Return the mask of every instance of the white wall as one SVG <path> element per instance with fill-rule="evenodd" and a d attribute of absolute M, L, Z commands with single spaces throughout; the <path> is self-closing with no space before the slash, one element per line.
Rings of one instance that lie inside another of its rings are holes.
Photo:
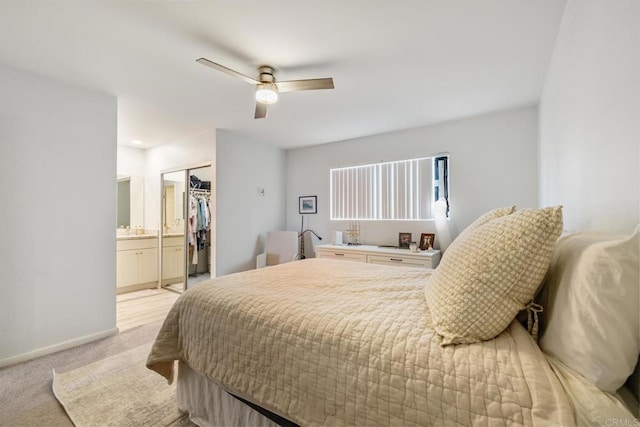
<path fill-rule="evenodd" d="M 298 196 L 318 195 L 318 215 L 305 215 L 305 228 L 313 228 L 324 240 L 320 242 L 313 238 L 314 244 L 329 242 L 331 230 L 346 230 L 348 223 L 343 221 L 329 221 L 329 168 L 334 167 L 381 161 L 399 160 L 448 152 L 450 156 L 450 184 L 452 219 L 457 230 L 461 230 L 483 213 L 493 208 L 515 204 L 519 207 L 535 207 L 537 203 L 537 108 L 528 107 L 474 117 L 442 124 L 311 147 L 287 150 L 287 229 L 300 230 L 301 218 L 298 212 Z M 398 244 L 398 232 L 411 232 L 416 241 L 422 232 L 435 232 L 434 221 L 361 221 L 361 242 L 372 244 Z M 306 244 L 305 255 L 313 256 L 312 247 Z"/>
<path fill-rule="evenodd" d="M 217 221 L 217 276 L 255 268 L 255 258 L 264 248 L 264 241 L 267 231 L 285 229 L 285 211 L 284 207 L 285 193 L 285 156 L 284 151 L 274 146 L 225 131 L 217 130 L 217 168 L 216 172 L 217 192 L 217 207 L 216 211 Z M 264 196 L 258 194 L 257 188 L 264 188 Z"/>
<path fill-rule="evenodd" d="M 640 186 L 640 2 L 631 0 L 605 1 L 572 1 L 568 3 L 546 80 L 540 107 L 540 201 L 546 205 L 564 204 L 565 230 L 597 229 L 618 232 L 629 232 L 639 223 Z"/>
<path fill-rule="evenodd" d="M 146 168 L 146 150 L 121 145 L 117 145 L 117 172 L 118 176 L 143 176 Z"/>
<path fill-rule="evenodd" d="M 116 145 L 117 117 L 116 99 L 110 96 L 66 85 L 22 71 L 0 66 L 0 191 L 0 270 L 3 274 L 0 289 L 0 366 L 32 356 L 115 332 L 116 319 L 115 306 Z"/>

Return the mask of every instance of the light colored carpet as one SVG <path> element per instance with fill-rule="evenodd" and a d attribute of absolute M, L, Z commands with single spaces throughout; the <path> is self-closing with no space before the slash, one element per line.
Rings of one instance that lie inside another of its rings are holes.
<path fill-rule="evenodd" d="M 77 427 L 92 426 L 193 426 L 186 414 L 182 414 L 177 408 L 175 384 L 168 386 L 164 378 L 146 368 L 145 362 L 152 343 L 148 343 L 65 373 L 54 373 L 53 392 Z"/>
<path fill-rule="evenodd" d="M 158 322 L 131 329 L 101 340 L 44 356 L 18 364 L 0 369 L 0 426 L 23 427 L 74 427 L 52 392 L 52 371 L 67 372 L 153 341 L 162 323 Z"/>

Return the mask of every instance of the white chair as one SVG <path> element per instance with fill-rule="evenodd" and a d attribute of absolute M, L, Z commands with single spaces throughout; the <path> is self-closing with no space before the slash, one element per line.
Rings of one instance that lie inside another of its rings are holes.
<path fill-rule="evenodd" d="M 265 251 L 257 256 L 256 264 L 256 268 L 260 268 L 268 266 L 290 262 L 296 260 L 298 256 L 298 245 L 299 247 L 298 233 L 294 231 L 269 231 L 266 238 Z"/>

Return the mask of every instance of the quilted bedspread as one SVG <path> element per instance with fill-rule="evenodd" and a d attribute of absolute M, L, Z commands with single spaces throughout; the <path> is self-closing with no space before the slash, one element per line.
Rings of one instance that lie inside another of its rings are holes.
<path fill-rule="evenodd" d="M 148 356 L 147 366 L 173 381 L 174 360 L 182 360 L 228 391 L 301 425 L 409 426 L 414 425 L 570 425 L 574 423 L 571 407 L 561 386 L 538 347 L 524 329 L 516 321 L 496 339 L 479 343 L 441 347 L 441 338 L 435 333 L 423 292 L 431 270 L 392 267 L 323 259 L 308 259 L 256 270 L 225 276 L 198 285 L 183 294 L 170 311 Z"/>

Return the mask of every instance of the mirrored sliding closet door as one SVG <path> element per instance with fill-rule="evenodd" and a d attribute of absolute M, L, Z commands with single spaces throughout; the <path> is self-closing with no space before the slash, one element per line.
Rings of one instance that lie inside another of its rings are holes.
<path fill-rule="evenodd" d="M 167 171 L 162 174 L 161 216 L 162 220 L 161 269 L 161 286 L 176 292 L 182 292 L 193 285 L 211 277 L 211 243 L 212 215 L 214 211 L 211 204 L 212 168 L 210 162 L 192 168 Z"/>

